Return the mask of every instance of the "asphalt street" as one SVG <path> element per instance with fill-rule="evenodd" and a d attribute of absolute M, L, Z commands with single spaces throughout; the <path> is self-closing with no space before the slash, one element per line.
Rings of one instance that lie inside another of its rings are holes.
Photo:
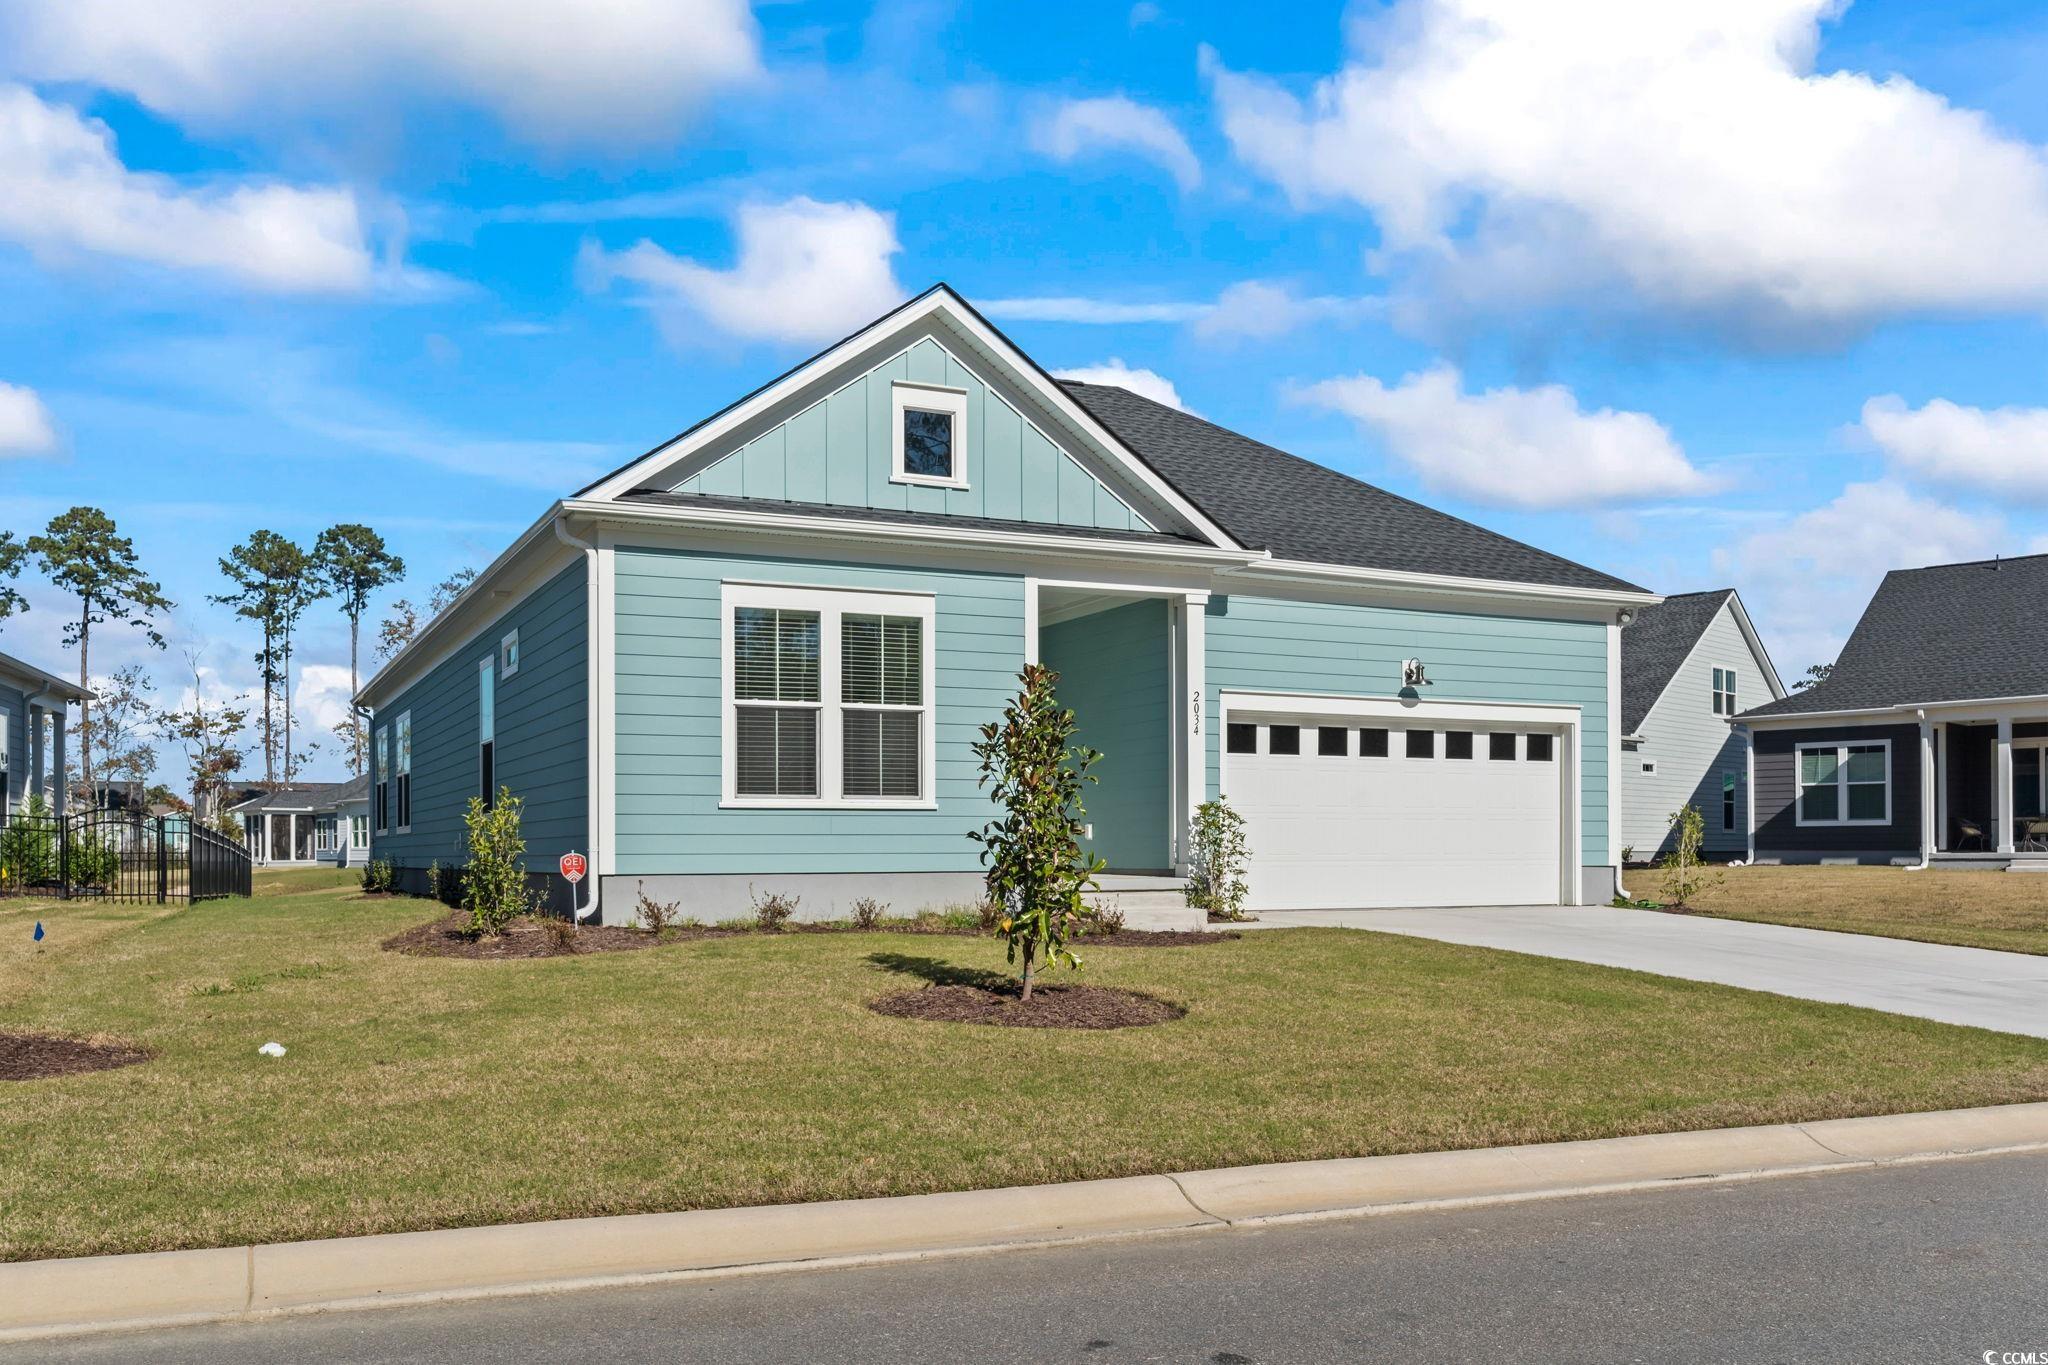
<path fill-rule="evenodd" d="M 1180 1362 L 1214 1365 L 1319 1361 L 1766 1362 L 2019 1362 L 2048 1356 L 2048 1154 L 2026 1154 L 1668 1190 L 1178 1236 L 1137 1242 L 309 1317 L 0 1347 L 0 1362 L 153 1362 L 157 1365 L 433 1361 Z"/>

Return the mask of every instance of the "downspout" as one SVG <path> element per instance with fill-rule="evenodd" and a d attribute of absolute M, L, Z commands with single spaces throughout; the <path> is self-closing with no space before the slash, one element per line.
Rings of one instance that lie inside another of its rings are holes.
<path fill-rule="evenodd" d="M 603 847 L 600 748 L 602 729 L 598 717 L 603 694 L 600 684 L 600 608 L 597 546 L 568 532 L 564 516 L 558 514 L 552 524 L 555 535 L 562 543 L 585 553 L 586 590 L 587 828 L 589 845 L 588 902 L 582 908 L 591 922 L 601 922 L 602 876 L 606 870 L 601 866 L 599 850 Z"/>
<path fill-rule="evenodd" d="M 1910 871 L 1924 871 L 1930 868 L 1934 841 L 1930 833 L 1933 823 L 1930 807 L 1935 788 L 1934 783 L 1940 780 L 1939 774 L 1933 774 L 1934 756 L 1927 714 L 1923 707 L 1914 712 L 1919 723 L 1920 794 L 1922 809 L 1920 818 L 1921 832 L 1921 861 L 1903 870 Z"/>

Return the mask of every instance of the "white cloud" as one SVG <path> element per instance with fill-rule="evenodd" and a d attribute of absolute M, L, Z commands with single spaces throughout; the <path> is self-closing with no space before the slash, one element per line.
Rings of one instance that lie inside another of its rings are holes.
<path fill-rule="evenodd" d="M 1898 469 L 1975 492 L 1997 492 L 2037 500 L 2048 499 L 2048 407 L 2005 407 L 1989 410 L 1936 399 L 1917 409 L 1909 409 L 1899 397 L 1891 395 L 1868 400 L 1862 410 L 1861 428 Z"/>
<path fill-rule="evenodd" d="M 293 114 L 336 114 L 413 97 L 482 106 L 533 143 L 652 141 L 672 136 L 680 122 L 711 95 L 759 75 L 758 33 L 746 0 L 580 0 L 573 6 L 481 0 L 149 0 L 25 0 L 0 21 L 0 50 L 14 71 L 40 81 L 78 81 L 126 92 L 149 107 L 183 123 L 210 128 L 262 128 Z"/>
<path fill-rule="evenodd" d="M 1161 7 L 1152 0 L 1140 0 L 1131 7 L 1128 18 L 1129 27 L 1133 30 L 1162 21 L 1163 15 Z"/>
<path fill-rule="evenodd" d="M 781 203 L 741 206 L 734 221 L 739 256 L 733 268 L 722 270 L 676 256 L 646 240 L 620 253 L 586 250 L 585 273 L 596 284 L 618 277 L 643 286 L 678 333 L 685 318 L 700 318 L 728 335 L 755 340 L 812 342 L 835 339 L 895 308 L 906 295 L 893 273 L 891 258 L 900 251 L 892 217 L 859 202 L 825 203 L 801 196 Z"/>
<path fill-rule="evenodd" d="M 1109 151 L 1128 151 L 1165 168 L 1184 191 L 1201 183 L 1201 166 L 1183 134 L 1161 110 L 1121 96 L 1065 101 L 1040 120 L 1033 130 L 1033 146 L 1062 163 L 1082 156 Z"/>
<path fill-rule="evenodd" d="M 1381 263 L 1421 266 L 1423 278 L 1471 301 L 1514 307 L 1534 295 L 1631 296 L 1654 307 L 1754 326 L 1840 329 L 1903 313 L 2036 311 L 2048 298 L 2048 163 L 2039 147 L 2003 134 L 1985 117 L 1899 78 L 1813 70 L 1820 24 L 1842 8 L 1841 0 L 1754 0 L 1723 4 L 1590 0 L 1537 6 L 1522 0 L 1401 0 L 1388 14 L 1352 25 L 1353 56 L 1303 100 L 1269 79 L 1225 70 L 1213 53 L 1203 53 L 1225 131 L 1241 160 L 1281 185 L 1298 204 L 1353 201 L 1372 210 L 1382 235 Z"/>
<path fill-rule="evenodd" d="M 67 108 L 46 103 L 23 87 L 0 84 L 0 237 L 13 238 L 44 259 L 96 255 L 221 275 L 252 287 L 283 292 L 353 291 L 368 287 L 375 273 L 356 197 L 348 190 L 247 182 L 190 189 L 162 175 L 134 172 L 120 162 L 109 129 Z"/>
<path fill-rule="evenodd" d="M 347 720 L 351 714 L 349 672 L 347 665 L 307 664 L 299 668 L 299 680 L 293 696 L 293 705 L 297 726 L 307 738 L 329 739 L 333 728 Z"/>
<path fill-rule="evenodd" d="M 1129 367 L 1121 358 L 1112 358 L 1100 364 L 1062 369 L 1053 372 L 1055 378 L 1124 388 L 1141 396 L 1182 411 L 1188 410 L 1172 381 L 1149 369 Z"/>
<path fill-rule="evenodd" d="M 58 447 L 57 429 L 49 410 L 32 388 L 0 382 L 0 461 L 12 457 L 49 454 Z"/>
<path fill-rule="evenodd" d="M 1213 308 L 1195 323 L 1196 334 L 1207 339 L 1268 340 L 1316 323 L 1351 324 L 1377 315 L 1382 310 L 1379 299 L 1335 296 L 1300 296 L 1287 286 L 1263 281 L 1245 281 L 1227 287 L 1219 296 Z"/>
<path fill-rule="evenodd" d="M 1848 485 L 1834 500 L 1744 538 L 1732 552 L 1716 552 L 1715 569 L 1736 578 L 1789 678 L 1803 671 L 1806 663 L 1832 661 L 1887 570 L 1988 557 L 1998 549 L 2008 531 L 2001 517 L 1969 513 L 1887 481 Z"/>
<path fill-rule="evenodd" d="M 978 306 L 987 316 L 1000 320 L 1057 322 L 1090 325 L 1117 325 L 1139 323 L 1175 324 L 1195 321 L 1208 315 L 1215 308 L 1213 303 L 1196 301 L 1127 302 L 1073 296 L 1050 296 L 994 299 Z"/>
<path fill-rule="evenodd" d="M 1644 413 L 1606 409 L 1583 412 L 1571 391 L 1555 383 L 1531 389 L 1508 387 L 1467 395 L 1456 368 L 1442 365 L 1389 386 L 1370 376 L 1333 379 L 1307 386 L 1296 394 L 1303 401 L 1351 416 L 1432 486 L 1484 503 L 1530 508 L 1556 508 L 1706 493 L 1716 485 L 1686 457 L 1663 425 Z"/>

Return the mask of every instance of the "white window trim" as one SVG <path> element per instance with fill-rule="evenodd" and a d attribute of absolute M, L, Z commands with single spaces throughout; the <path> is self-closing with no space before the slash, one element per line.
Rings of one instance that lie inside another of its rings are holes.
<path fill-rule="evenodd" d="M 519 633 L 516 629 L 505 634 L 500 641 L 498 656 L 499 666 L 499 674 L 502 679 L 515 676 L 519 670 Z"/>
<path fill-rule="evenodd" d="M 1795 827 L 1888 827 L 1893 821 L 1893 788 L 1892 745 L 1890 740 L 1874 738 L 1805 742 L 1795 745 L 1793 778 Z M 1852 748 L 1882 748 L 1884 756 L 1884 776 L 1885 813 L 1883 818 L 1848 819 L 1847 749 Z M 1837 775 L 1834 784 L 1837 788 L 1839 819 L 1807 819 L 1804 810 L 1803 794 L 1807 787 L 1803 780 L 1803 755 L 1808 751 L 1834 751 L 1837 758 Z"/>
<path fill-rule="evenodd" d="M 965 389 L 896 380 L 892 385 L 891 429 L 892 449 L 891 482 L 917 486 L 964 490 L 969 487 L 968 454 L 968 395 Z M 951 417 L 952 427 L 953 476 L 948 479 L 907 473 L 905 467 L 904 417 L 907 408 L 925 411 L 943 412 Z"/>
<path fill-rule="evenodd" d="M 1736 686 L 1736 670 L 1717 666 L 1712 673 L 1722 675 L 1725 686 L 1712 687 L 1712 702 L 1714 715 L 1731 716 L 1737 714 Z"/>
<path fill-rule="evenodd" d="M 349 846 L 351 850 L 360 850 L 369 848 L 370 830 L 370 815 L 366 813 L 360 815 L 351 814 L 347 818 L 349 822 Z M 361 822 L 358 829 L 357 821 Z"/>
<path fill-rule="evenodd" d="M 721 589 L 721 809 L 936 810 L 935 749 L 936 673 L 935 602 L 933 595 L 779 586 L 726 582 Z M 820 622 L 818 797 L 740 796 L 737 791 L 737 703 L 734 686 L 734 646 L 736 611 L 743 607 L 817 612 Z M 922 685 L 919 798 L 844 796 L 841 666 L 841 621 L 845 614 L 911 617 L 921 621 Z"/>

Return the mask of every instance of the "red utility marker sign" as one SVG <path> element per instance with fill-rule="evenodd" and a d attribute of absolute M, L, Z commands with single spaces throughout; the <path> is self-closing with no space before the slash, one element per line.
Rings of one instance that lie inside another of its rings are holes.
<path fill-rule="evenodd" d="M 572 884 L 580 882 L 587 873 L 587 858 L 579 853 L 572 852 L 562 855 L 559 861 L 560 874 Z"/>

